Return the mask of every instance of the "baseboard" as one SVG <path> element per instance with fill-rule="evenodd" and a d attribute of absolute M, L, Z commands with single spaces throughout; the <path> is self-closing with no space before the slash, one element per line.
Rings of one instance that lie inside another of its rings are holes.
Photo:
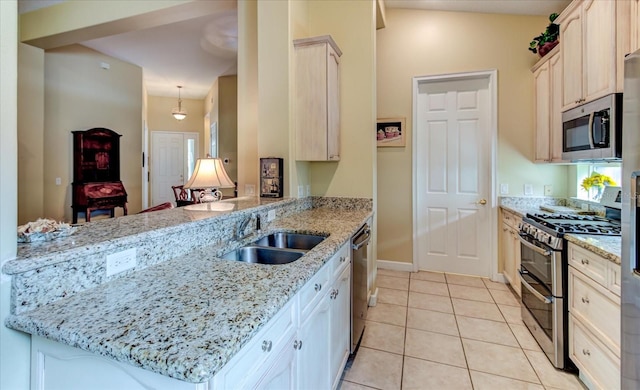
<path fill-rule="evenodd" d="M 368 306 L 372 307 L 377 305 L 378 288 L 376 288 L 374 292 L 369 292 L 368 297 Z"/>
<path fill-rule="evenodd" d="M 413 272 L 413 263 L 408 263 L 395 261 L 381 260 L 377 260 L 377 268 L 390 270 L 401 271 Z"/>
<path fill-rule="evenodd" d="M 490 279 L 495 282 L 507 283 L 507 280 L 502 273 L 495 274 L 494 277 Z"/>

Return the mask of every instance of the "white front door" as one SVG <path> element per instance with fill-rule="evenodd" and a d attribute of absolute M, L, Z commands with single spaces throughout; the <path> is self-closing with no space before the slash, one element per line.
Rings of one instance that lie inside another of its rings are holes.
<path fill-rule="evenodd" d="M 175 198 L 172 186 L 182 185 L 189 179 L 190 175 L 193 171 L 197 157 L 198 143 L 198 133 L 159 132 L 155 130 L 152 134 L 151 172 L 152 180 L 152 204 L 153 206 L 166 202 L 173 202 L 175 205 Z"/>
<path fill-rule="evenodd" d="M 492 174 L 493 132 L 491 84 L 488 73 L 475 76 L 446 76 L 442 78 L 432 78 L 416 79 L 415 97 L 415 134 L 416 230 L 415 234 L 418 269 L 484 276 L 492 276 L 496 261 L 492 261 L 492 244 L 493 240 L 491 215 L 492 203 Z"/>

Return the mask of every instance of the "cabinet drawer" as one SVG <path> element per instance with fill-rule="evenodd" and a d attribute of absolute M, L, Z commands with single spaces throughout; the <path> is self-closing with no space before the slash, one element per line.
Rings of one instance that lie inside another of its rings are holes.
<path fill-rule="evenodd" d="M 503 215 L 503 222 L 505 223 L 512 228 L 519 230 L 519 224 L 521 223 L 522 219 L 522 218 L 510 212 L 503 209 L 502 211 Z"/>
<path fill-rule="evenodd" d="M 341 247 L 337 253 L 331 258 L 330 262 L 332 270 L 332 277 L 331 281 L 335 280 L 342 272 L 345 267 L 350 263 L 350 241 Z"/>
<path fill-rule="evenodd" d="M 569 272 L 569 312 L 577 318 L 614 352 L 616 356 L 620 356 L 620 306 L 616 296 L 611 293 L 603 287 L 598 285 L 577 271 L 570 267 Z"/>
<path fill-rule="evenodd" d="M 606 274 L 607 272 L 607 260 L 593 253 L 572 244 L 570 244 L 568 250 L 569 265 L 571 265 L 603 286 L 606 286 L 607 282 Z"/>
<path fill-rule="evenodd" d="M 253 378 L 257 372 L 263 367 L 264 363 L 280 350 L 283 343 L 288 342 L 291 337 L 295 334 L 296 328 L 294 317 L 297 310 L 295 302 L 289 302 L 257 335 L 253 337 L 249 343 L 242 348 L 241 352 L 236 355 L 224 368 L 225 373 L 223 383 L 219 388 L 234 388 L 245 387 L 242 385 L 249 378 Z"/>
<path fill-rule="evenodd" d="M 302 318 L 305 318 L 308 313 L 314 308 L 320 298 L 330 290 L 332 268 L 331 264 L 325 264 L 316 274 L 311 280 L 304 285 L 299 294 L 299 302 Z"/>
<path fill-rule="evenodd" d="M 582 374 L 588 377 L 598 388 L 605 389 L 621 389 L 620 374 L 620 359 L 614 355 L 589 332 L 586 328 L 582 326 L 579 320 L 570 314 L 569 325 L 569 330 L 570 334 L 569 341 L 569 354 L 571 359 L 580 370 Z"/>

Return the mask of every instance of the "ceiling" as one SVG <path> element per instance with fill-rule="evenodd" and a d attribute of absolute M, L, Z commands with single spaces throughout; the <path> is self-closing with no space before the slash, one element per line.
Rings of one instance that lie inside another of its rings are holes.
<path fill-rule="evenodd" d="M 134 31 L 79 43 L 118 59 L 143 67 L 144 81 L 149 95 L 176 97 L 178 84 L 182 86 L 182 98 L 203 99 L 217 77 L 237 73 L 237 9 L 225 10 L 202 17 L 143 30 Z M 386 8 L 428 9 L 450 11 L 534 15 L 548 15 L 553 12 L 560 12 L 571 0 L 385 0 Z M 18 0 L 18 11 L 22 13 L 57 4 L 66 0 Z"/>
<path fill-rule="evenodd" d="M 385 4 L 386 8 L 397 8 L 424 9 L 448 11 L 490 13 L 532 15 L 543 15 L 547 16 L 555 12 L 560 13 L 572 0 L 385 0 Z"/>

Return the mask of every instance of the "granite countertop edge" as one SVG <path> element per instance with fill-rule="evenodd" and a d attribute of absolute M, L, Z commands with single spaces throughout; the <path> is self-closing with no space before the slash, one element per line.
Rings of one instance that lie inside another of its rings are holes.
<path fill-rule="evenodd" d="M 219 259 L 222 249 L 219 245 L 201 248 L 191 253 L 144 269 L 124 277 L 29 312 L 7 317 L 5 323 L 8 327 L 52 340 L 176 379 L 192 383 L 201 383 L 209 380 L 272 318 L 281 310 L 300 289 L 350 238 L 374 212 L 368 210 L 311 209 L 274 221 L 267 231 L 260 232 L 260 236 L 283 230 L 329 234 L 323 242 L 294 263 L 278 266 L 251 264 Z"/>

